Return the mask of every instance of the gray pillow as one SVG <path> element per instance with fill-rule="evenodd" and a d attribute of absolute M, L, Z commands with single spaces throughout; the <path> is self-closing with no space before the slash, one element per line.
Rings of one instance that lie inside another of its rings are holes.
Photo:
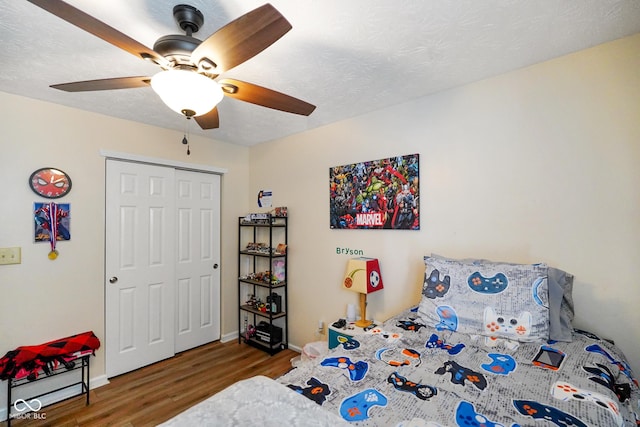
<path fill-rule="evenodd" d="M 516 264 L 495 262 L 484 260 L 461 260 L 441 257 L 424 256 L 425 278 L 418 313 L 424 323 L 439 330 L 448 330 L 488 336 L 487 345 L 496 346 L 501 340 L 528 342 L 549 339 L 549 299 L 547 266 L 543 264 Z"/>
<path fill-rule="evenodd" d="M 557 341 L 571 342 L 573 329 L 572 322 L 574 318 L 574 303 L 572 297 L 572 292 L 574 276 L 562 270 L 548 266 L 548 273 L 549 313 L 549 339 Z M 463 262 L 490 262 L 489 260 L 479 259 L 464 259 Z M 446 257 L 432 253 L 431 256 L 435 258 L 450 259 Z"/>
<path fill-rule="evenodd" d="M 572 323 L 574 316 L 574 305 L 572 297 L 573 275 L 556 268 L 549 267 L 548 270 L 549 310 L 549 336 L 551 340 L 570 342 L 572 341 Z"/>

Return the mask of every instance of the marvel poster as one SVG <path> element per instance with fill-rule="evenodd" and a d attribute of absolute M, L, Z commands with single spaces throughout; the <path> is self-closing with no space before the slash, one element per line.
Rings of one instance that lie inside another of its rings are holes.
<path fill-rule="evenodd" d="M 330 229 L 391 229 L 420 230 L 419 205 L 419 153 L 351 164 L 330 168 Z"/>

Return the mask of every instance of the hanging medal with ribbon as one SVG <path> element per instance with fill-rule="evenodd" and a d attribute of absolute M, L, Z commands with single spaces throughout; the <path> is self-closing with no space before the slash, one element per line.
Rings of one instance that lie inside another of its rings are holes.
<path fill-rule="evenodd" d="M 56 246 L 58 231 L 58 227 L 57 223 L 58 217 L 58 204 L 51 202 L 49 205 L 49 229 L 50 245 L 51 249 L 47 257 L 51 260 L 55 260 L 58 256 L 58 251 L 56 250 Z"/>

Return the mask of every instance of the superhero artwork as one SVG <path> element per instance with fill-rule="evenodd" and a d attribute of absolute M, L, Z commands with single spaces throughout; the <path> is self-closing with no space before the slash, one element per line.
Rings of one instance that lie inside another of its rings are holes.
<path fill-rule="evenodd" d="M 419 199 L 419 153 L 351 164 L 330 168 L 330 229 L 391 229 L 420 230 Z"/>
<path fill-rule="evenodd" d="M 57 204 L 48 202 L 42 203 L 36 202 L 34 205 L 34 242 L 50 242 L 52 230 L 54 231 L 55 240 L 60 241 L 65 241 L 70 240 L 70 203 Z M 52 228 L 52 220 L 56 222 Z"/>

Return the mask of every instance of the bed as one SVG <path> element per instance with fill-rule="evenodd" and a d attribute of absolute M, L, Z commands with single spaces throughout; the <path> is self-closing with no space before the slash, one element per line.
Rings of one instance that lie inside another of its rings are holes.
<path fill-rule="evenodd" d="M 615 344 L 590 332 L 573 328 L 572 275 L 541 263 L 528 265 L 500 263 L 483 260 L 456 260 L 433 255 L 425 257 L 425 274 L 420 303 L 361 334 L 343 342 L 324 356 L 301 364 L 276 380 L 265 380 L 272 387 L 264 398 L 275 404 L 297 397 L 312 402 L 294 414 L 275 411 L 284 418 L 273 425 L 332 425 L 441 427 L 452 426 L 626 426 L 640 425 L 640 393 L 637 380 L 623 354 Z M 232 408 L 250 410 L 255 395 L 240 393 Z M 193 408 L 186 412 L 219 411 L 221 395 L 211 397 L 207 408 Z M 251 387 L 251 381 L 265 381 L 250 379 L 223 392 L 223 399 L 240 387 Z M 174 419 L 170 425 L 189 425 L 184 414 Z M 330 419 L 318 417 L 318 408 Z"/>

